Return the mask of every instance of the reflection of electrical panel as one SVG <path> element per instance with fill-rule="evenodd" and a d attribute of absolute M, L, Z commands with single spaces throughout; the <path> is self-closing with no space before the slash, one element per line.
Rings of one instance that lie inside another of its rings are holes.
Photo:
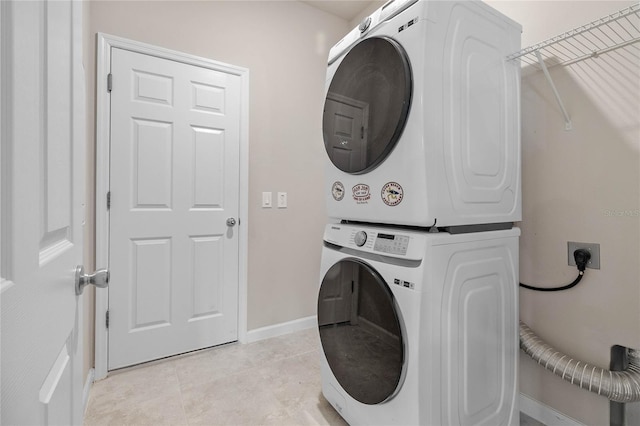
<path fill-rule="evenodd" d="M 280 208 L 286 208 L 287 206 L 287 193 L 285 192 L 278 192 L 277 197 L 277 207 Z"/>

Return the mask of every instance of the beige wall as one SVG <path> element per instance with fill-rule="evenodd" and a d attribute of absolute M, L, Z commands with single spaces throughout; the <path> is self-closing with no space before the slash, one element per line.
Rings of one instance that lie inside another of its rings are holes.
<path fill-rule="evenodd" d="M 618 344 L 640 349 L 640 286 L 638 282 L 640 251 L 640 217 L 611 217 L 608 211 L 640 210 L 640 64 L 637 58 L 611 53 L 594 60 L 589 60 L 564 68 L 552 68 L 551 73 L 573 122 L 573 131 L 565 131 L 563 118 L 550 89 L 541 72 L 530 74 L 525 70 L 522 81 L 522 125 L 523 213 L 520 262 L 520 278 L 524 282 L 548 286 L 572 281 L 576 274 L 574 267 L 567 266 L 567 241 L 601 243 L 601 270 L 588 270 L 582 282 L 573 290 L 557 293 L 540 293 L 521 289 L 519 317 L 547 342 L 575 358 L 608 368 L 610 360 L 610 346 Z M 488 1 L 492 5 L 523 25 L 523 48 L 634 4 L 630 1 L 566 2 Z M 609 408 L 607 400 L 563 381 L 521 354 L 520 387 L 522 392 L 588 425 L 609 425 Z"/>
<path fill-rule="evenodd" d="M 352 19 L 350 20 L 348 29 L 350 30 L 358 26 L 364 18 L 372 14 L 376 10 L 384 5 L 388 0 L 370 0 L 370 5 Z"/>
<path fill-rule="evenodd" d="M 315 314 L 322 227 L 325 221 L 322 187 L 324 155 L 320 127 L 326 55 L 329 47 L 354 25 L 297 2 L 93 2 L 90 11 L 91 54 L 93 58 L 96 30 L 250 68 L 251 77 L 250 134 L 249 284 L 248 325 L 250 330 Z M 520 265 L 522 281 L 542 285 L 569 282 L 576 271 L 566 265 L 566 241 L 600 242 L 602 270 L 589 270 L 581 285 L 571 291 L 555 294 L 521 292 L 521 318 L 548 342 L 575 357 L 608 367 L 610 345 L 619 344 L 640 348 L 640 290 L 638 285 L 640 249 L 640 219 L 636 217 L 610 217 L 605 212 L 640 209 L 640 96 L 638 68 L 615 53 L 551 72 L 574 123 L 574 131 L 565 132 L 561 114 L 546 82 L 539 72 L 522 78 L 523 212 Z M 523 48 L 632 4 L 628 1 L 570 2 L 490 1 L 486 2 L 524 25 Z M 608 424 L 608 401 L 561 381 L 523 356 L 521 360 L 521 390 L 527 395 L 587 424 Z M 288 191 L 290 208 L 262 210 L 259 205 L 261 191 Z M 94 76 L 93 61 L 87 75 Z M 93 159 L 93 145 L 87 154 Z"/>
<path fill-rule="evenodd" d="M 87 139 L 89 143 L 86 149 L 87 153 L 86 162 L 87 166 L 86 170 L 85 223 L 84 246 L 84 264 L 86 272 L 95 270 L 95 259 L 93 247 L 94 200 L 93 196 L 95 185 L 93 178 L 94 163 L 93 115 L 93 97 L 91 93 L 93 85 L 92 79 L 93 74 L 94 54 L 93 43 L 90 42 L 90 2 L 83 2 L 83 65 L 85 73 L 85 84 L 87 96 L 86 105 L 87 127 Z M 84 358 L 83 362 L 83 378 L 86 378 L 89 371 L 94 365 L 94 337 L 95 331 L 94 312 L 95 290 L 92 285 L 85 288 L 83 297 L 82 336 Z"/>

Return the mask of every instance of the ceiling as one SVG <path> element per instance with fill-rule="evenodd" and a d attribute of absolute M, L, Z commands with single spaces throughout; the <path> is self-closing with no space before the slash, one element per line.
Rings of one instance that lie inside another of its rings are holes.
<path fill-rule="evenodd" d="M 362 0 L 299 0 L 304 3 L 351 22 L 356 16 L 365 9 L 371 6 L 372 3 L 381 3 L 380 1 Z"/>

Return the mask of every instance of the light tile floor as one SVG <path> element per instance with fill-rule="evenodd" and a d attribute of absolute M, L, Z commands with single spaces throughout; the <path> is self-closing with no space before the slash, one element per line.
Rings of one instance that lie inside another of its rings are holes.
<path fill-rule="evenodd" d="M 232 344 L 145 364 L 110 373 L 106 379 L 95 382 L 91 390 L 84 425 L 309 425 L 347 425 L 322 396 L 319 366 L 319 341 L 317 330 L 312 329 L 249 344 Z M 521 414 L 521 426 L 544 426 L 532 419 Z"/>

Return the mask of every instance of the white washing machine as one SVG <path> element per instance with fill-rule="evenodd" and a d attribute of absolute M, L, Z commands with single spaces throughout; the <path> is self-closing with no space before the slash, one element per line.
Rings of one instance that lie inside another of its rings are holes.
<path fill-rule="evenodd" d="M 329 217 L 341 220 L 420 226 L 450 226 L 521 221 L 519 63 L 505 60 L 506 56 L 520 49 L 521 26 L 480 1 L 391 0 L 365 20 L 332 48 L 329 54 L 323 120 L 323 137 L 328 156 L 325 187 Z"/>
<path fill-rule="evenodd" d="M 463 234 L 431 233 L 398 228 L 331 224 L 325 229 L 318 303 L 318 320 L 322 351 L 321 361 L 322 389 L 324 396 L 349 424 L 354 425 L 519 425 L 517 369 L 518 341 L 518 229 Z"/>

